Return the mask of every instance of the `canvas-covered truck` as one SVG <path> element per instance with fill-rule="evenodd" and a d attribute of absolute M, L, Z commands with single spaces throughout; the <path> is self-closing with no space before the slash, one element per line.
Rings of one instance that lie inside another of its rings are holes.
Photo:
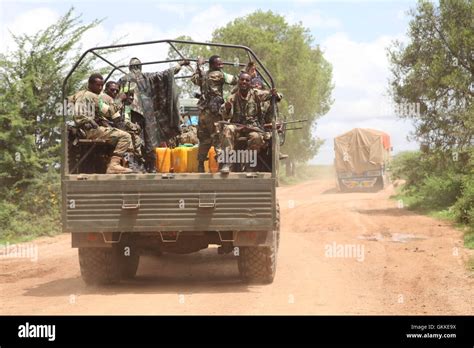
<path fill-rule="evenodd" d="M 105 166 L 111 155 L 111 150 L 104 142 L 81 138 L 69 116 L 65 112 L 62 133 L 62 230 L 72 234 L 72 247 L 78 248 L 79 260 L 82 278 L 88 284 L 112 284 L 136 275 L 141 253 L 149 251 L 159 253 L 165 252 L 182 254 L 195 252 L 217 244 L 218 254 L 231 253 L 236 256 L 236 264 L 244 281 L 263 283 L 272 283 L 276 270 L 280 225 L 279 207 L 276 198 L 278 159 L 280 140 L 277 124 L 277 108 L 274 96 L 271 101 L 273 120 L 268 131 L 271 135 L 266 150 L 258 155 L 257 170 L 232 172 L 227 175 L 209 172 L 164 172 L 141 174 L 105 174 Z M 168 45 L 183 59 L 197 61 L 198 57 L 185 57 L 176 46 L 199 45 L 211 47 L 217 50 L 234 50 L 237 57 L 243 57 L 256 63 L 260 74 L 269 89 L 275 87 L 271 74 L 251 49 L 245 46 L 194 42 L 178 40 L 160 40 L 156 41 L 98 47 L 87 50 L 71 69 L 63 83 L 63 98 L 67 97 L 68 86 L 76 69 L 80 68 L 81 62 L 94 54 L 110 67 L 110 72 L 106 78 L 127 73 L 127 65 L 115 65 L 102 56 L 103 52 L 138 46 Z M 142 61 L 142 65 L 157 65 L 157 72 L 168 67 L 170 63 L 178 60 Z M 225 59 L 225 69 L 241 69 L 247 62 L 237 63 L 235 59 Z"/>
<path fill-rule="evenodd" d="M 390 144 L 390 136 L 382 131 L 370 129 L 356 128 L 335 138 L 334 142 L 336 179 L 339 190 L 343 192 L 354 190 L 379 190 L 384 188 L 388 182 L 387 168 L 390 160 L 391 145 Z"/>

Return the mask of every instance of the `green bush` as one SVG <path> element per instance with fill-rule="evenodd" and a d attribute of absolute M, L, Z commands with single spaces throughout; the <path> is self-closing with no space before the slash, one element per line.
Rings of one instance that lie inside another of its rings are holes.
<path fill-rule="evenodd" d="M 462 183 L 462 187 L 461 194 L 458 200 L 454 206 L 454 210 L 455 216 L 457 221 L 470 225 L 471 228 L 474 229 L 474 175 L 468 175 L 464 177 Z"/>
<path fill-rule="evenodd" d="M 51 214 L 60 208 L 61 189 L 60 184 L 60 174 L 52 170 L 39 177 L 34 178 L 25 189 L 20 192 L 17 197 L 12 197 L 14 201 L 18 204 L 19 208 L 36 215 Z"/>
<path fill-rule="evenodd" d="M 11 218 L 6 225 L 2 225 L 2 229 L 0 233 L 0 240 L 12 241 L 23 240 L 27 240 L 39 236 L 49 235 L 50 236 L 61 232 L 60 223 L 60 215 L 58 211 L 57 214 L 45 215 L 37 215 L 21 210 L 11 216 Z"/>
<path fill-rule="evenodd" d="M 392 180 L 398 179 L 402 179 L 406 181 L 406 187 L 408 188 L 421 182 L 427 174 L 427 172 L 422 164 L 421 153 L 417 151 L 405 151 L 407 152 L 402 152 L 393 158 L 390 164 L 390 169 Z"/>
<path fill-rule="evenodd" d="M 419 186 L 419 189 L 416 195 L 418 196 L 421 206 L 428 209 L 441 209 L 450 207 L 454 204 L 461 193 L 462 181 L 460 175 L 453 173 L 448 173 L 441 175 L 430 175 L 424 178 Z"/>
<path fill-rule="evenodd" d="M 393 179 L 403 179 L 406 181 L 402 193 L 411 201 L 411 207 L 431 210 L 436 209 L 446 209 L 452 206 L 461 195 L 462 187 L 462 180 L 463 176 L 453 163 L 441 160 L 439 155 L 432 154 L 427 155 L 415 150 L 415 152 L 405 152 L 401 153 L 394 158 L 390 167 Z M 443 161 L 443 165 L 439 164 Z"/>
<path fill-rule="evenodd" d="M 25 240 L 36 236 L 47 235 L 52 235 L 60 232 L 61 228 L 60 221 L 60 175 L 52 170 L 51 171 L 33 179 L 27 184 L 19 185 L 11 187 L 3 187 L 2 192 L 2 199 L 0 202 L 0 240 L 14 241 L 17 240 Z"/>
<path fill-rule="evenodd" d="M 0 233 L 2 233 L 2 231 L 5 231 L 5 227 L 8 226 L 17 209 L 16 205 L 13 204 L 8 202 L 2 201 L 4 202 L 0 202 Z"/>

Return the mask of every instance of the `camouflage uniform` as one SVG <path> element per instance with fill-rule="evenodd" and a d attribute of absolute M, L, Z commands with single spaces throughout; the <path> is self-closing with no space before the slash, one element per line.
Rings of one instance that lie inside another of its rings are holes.
<path fill-rule="evenodd" d="M 126 87 L 128 83 L 136 85 L 134 92 L 134 100 L 131 106 L 132 115 L 131 116 L 131 121 L 140 125 L 143 131 L 146 164 L 149 171 L 152 171 L 156 164 L 156 154 L 155 149 L 158 145 L 157 128 L 158 127 L 155 112 L 156 107 L 155 103 L 157 98 L 154 94 L 156 83 L 160 80 L 172 70 L 176 75 L 181 69 L 180 65 L 161 72 L 149 73 L 142 73 L 141 68 L 133 67 L 133 62 L 131 61 L 130 73 L 124 76 L 119 80 L 119 84 L 122 90 Z M 162 103 L 163 95 L 157 103 Z M 134 64 L 140 64 L 139 60 Z"/>
<path fill-rule="evenodd" d="M 210 70 L 201 76 L 197 70 L 193 75 L 191 81 L 196 85 L 201 86 L 201 98 L 198 104 L 201 111 L 199 116 L 199 120 L 197 134 L 199 140 L 198 161 L 202 170 L 204 162 L 207 158 L 208 152 L 211 146 L 217 144 L 217 135 L 215 122 L 222 120 L 219 112 L 219 108 L 223 101 L 223 88 L 224 84 L 236 85 L 238 81 L 237 77 L 232 75 L 227 74 L 219 70 Z"/>
<path fill-rule="evenodd" d="M 264 123 L 268 124 L 272 122 L 273 116 L 271 108 L 271 95 L 267 97 L 267 92 L 269 95 L 269 91 L 260 89 L 262 90 L 259 90 L 259 95 L 262 101 L 261 107 L 262 111 L 262 118 L 264 122 Z M 283 98 L 282 94 L 278 92 L 276 96 L 276 103 L 280 102 Z M 277 107 L 277 105 L 274 106 Z"/>
<path fill-rule="evenodd" d="M 131 149 L 131 137 L 128 133 L 116 128 L 110 127 L 110 122 L 120 109 L 120 105 L 114 102 L 109 104 L 105 102 L 96 94 L 88 90 L 81 90 L 69 98 L 69 101 L 76 105 L 76 111 L 74 114 L 74 120 L 77 126 L 84 130 L 87 139 L 96 140 L 104 140 L 110 144 L 115 145 L 114 156 L 123 157 L 124 154 Z M 83 126 L 92 121 L 95 121 L 100 125 L 96 128 L 87 129 Z M 84 110 L 94 110 L 92 115 Z M 86 106 L 81 109 L 81 105 Z"/>
<path fill-rule="evenodd" d="M 271 101 L 271 94 L 267 91 L 253 89 L 249 89 L 248 93 L 246 97 L 241 96 L 240 92 L 232 94 L 227 100 L 232 106 L 229 112 L 225 109 L 225 104 L 221 106 L 221 112 L 223 119 L 232 123 L 236 123 L 250 127 L 260 128 L 266 120 L 264 120 L 264 116 L 262 108 L 264 103 Z M 221 149 L 228 151 L 234 149 L 236 139 L 242 136 L 247 136 L 247 148 L 253 150 L 260 150 L 264 143 L 264 132 L 251 131 L 247 130 L 239 130 L 239 126 L 226 124 L 223 128 L 220 138 Z"/>
<path fill-rule="evenodd" d="M 185 143 L 192 144 L 198 144 L 199 142 L 197 135 L 197 131 L 196 127 L 191 125 L 192 126 L 187 126 L 183 128 L 181 135 L 179 137 L 179 142 L 182 144 L 187 144 Z"/>
<path fill-rule="evenodd" d="M 114 127 L 125 131 L 131 135 L 132 145 L 133 149 L 133 153 L 140 158 L 142 158 L 142 151 L 143 141 L 140 135 L 140 128 L 135 124 L 128 120 L 123 120 L 122 118 L 121 109 L 119 109 L 115 114 L 111 116 L 111 120 L 113 123 Z M 120 103 L 121 108 L 123 107 L 123 103 L 115 101 L 112 97 L 105 93 L 101 93 L 99 96 L 99 103 L 104 103 L 108 105 L 116 105 Z"/>

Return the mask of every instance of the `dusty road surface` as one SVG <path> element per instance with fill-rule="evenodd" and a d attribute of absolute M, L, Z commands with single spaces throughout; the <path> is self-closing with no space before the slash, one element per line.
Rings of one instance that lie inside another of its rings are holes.
<path fill-rule="evenodd" d="M 378 193 L 335 193 L 333 180 L 320 180 L 289 187 L 279 188 L 278 194 L 282 211 L 282 233 L 276 278 L 273 284 L 264 286 L 246 285 L 239 282 L 236 259 L 233 255 L 218 256 L 215 248 L 188 255 L 143 256 L 136 279 L 115 286 L 99 288 L 86 287 L 80 277 L 77 250 L 70 247 L 70 235 L 62 235 L 52 238 L 41 238 L 34 241 L 39 251 L 37 263 L 26 259 L 0 259 L 0 314 L 7 314 L 453 314 L 474 314 L 474 275 L 466 266 L 466 260 L 474 254 L 463 248 L 462 235 L 448 224 L 398 208 L 397 202 L 388 199 L 393 192 L 392 186 Z"/>

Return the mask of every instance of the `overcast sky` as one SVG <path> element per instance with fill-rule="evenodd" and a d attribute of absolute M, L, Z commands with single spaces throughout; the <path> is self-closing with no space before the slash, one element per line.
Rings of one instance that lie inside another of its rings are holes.
<path fill-rule="evenodd" d="M 169 39 L 185 34 L 197 41 L 205 41 L 211 38 L 212 31 L 237 17 L 246 15 L 258 9 L 271 10 L 284 16 L 291 23 L 302 22 L 311 32 L 315 39 L 314 44 L 319 44 L 323 50 L 326 58 L 333 66 L 333 80 L 335 87 L 333 94 L 334 103 L 329 113 L 319 120 L 314 134 L 325 140 L 325 144 L 311 163 L 330 164 L 333 160 L 333 138 L 355 127 L 365 127 L 383 130 L 391 135 L 395 153 L 409 149 L 416 149 L 419 145 L 406 139 L 412 128 L 411 124 L 397 119 L 391 111 L 387 90 L 387 81 L 390 75 L 385 48 L 395 39 L 404 40 L 409 19 L 405 12 L 416 5 L 416 1 L 368 1 L 349 0 L 341 1 L 313 1 L 309 0 L 289 1 L 222 1 L 218 2 L 200 1 L 110 1 L 106 0 L 82 1 L 39 1 L 35 0 L 21 1 L 10 1 L 0 0 L 0 51 L 4 52 L 13 47 L 9 32 L 32 34 L 52 24 L 73 5 L 78 15 L 82 12 L 84 23 L 99 18 L 105 18 L 101 24 L 86 34 L 82 43 L 84 48 L 110 44 L 115 38 L 122 38 L 123 42 Z M 120 58 L 126 61 L 133 55 L 144 59 L 163 58 L 167 51 L 166 46 L 158 47 L 141 47 L 132 51 L 128 50 L 120 53 Z"/>

